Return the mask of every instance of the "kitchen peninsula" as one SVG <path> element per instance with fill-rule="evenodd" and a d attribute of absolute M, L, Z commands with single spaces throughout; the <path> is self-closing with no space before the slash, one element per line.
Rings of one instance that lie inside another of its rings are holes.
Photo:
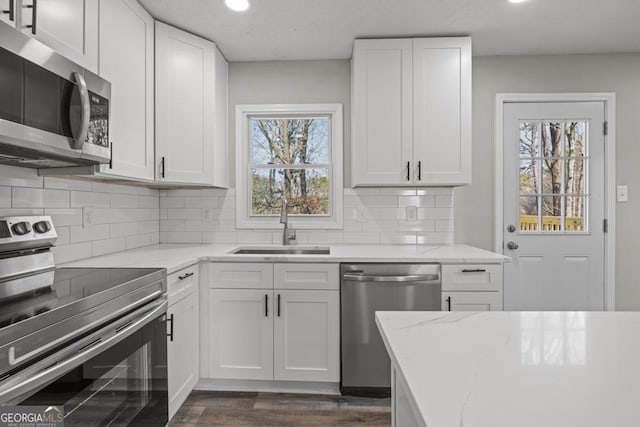
<path fill-rule="evenodd" d="M 640 327 L 640 313 L 622 312 L 522 312 L 453 313 L 433 312 L 377 312 L 376 320 L 392 362 L 393 411 L 392 418 L 394 426 L 470 426 L 475 427 L 594 426 L 637 426 L 640 413 L 640 397 L 637 392 L 640 381 L 640 370 L 635 368 L 640 355 L 637 332 Z"/>

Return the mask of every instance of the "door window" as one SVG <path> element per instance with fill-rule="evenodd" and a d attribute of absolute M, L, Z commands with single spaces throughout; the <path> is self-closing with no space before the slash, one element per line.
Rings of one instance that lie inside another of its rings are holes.
<path fill-rule="evenodd" d="M 589 122 L 585 120 L 564 121 L 560 120 L 521 120 L 519 127 L 519 168 L 519 198 L 520 232 L 525 233 L 556 234 L 588 232 L 587 210 L 589 200 L 588 187 L 588 138 Z"/>

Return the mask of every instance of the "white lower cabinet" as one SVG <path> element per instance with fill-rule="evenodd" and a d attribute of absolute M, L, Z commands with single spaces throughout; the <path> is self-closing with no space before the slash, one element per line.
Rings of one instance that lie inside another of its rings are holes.
<path fill-rule="evenodd" d="M 273 379 L 273 305 L 272 290 L 247 289 L 209 289 L 209 339 L 210 343 L 209 372 L 210 377 L 225 379 Z"/>
<path fill-rule="evenodd" d="M 199 378 L 198 361 L 199 356 L 198 335 L 199 321 L 198 298 L 198 264 L 168 276 L 169 307 L 167 312 L 168 326 L 168 378 L 169 418 L 173 417 L 193 389 Z"/>
<path fill-rule="evenodd" d="M 466 292 L 442 292 L 442 311 L 498 311 L 502 310 L 502 293 L 496 292 L 476 292 L 472 291 Z"/>
<path fill-rule="evenodd" d="M 210 279 L 208 294 L 208 314 L 203 325 L 206 331 L 202 338 L 207 341 L 202 355 L 206 377 L 214 379 L 331 382 L 337 383 L 339 379 L 339 281 L 337 264 L 275 264 L 266 263 L 250 264 L 214 264 L 209 265 Z M 254 289 L 239 289 L 241 280 L 230 281 L 227 271 L 242 271 L 246 280 L 245 287 Z M 233 285 L 233 289 L 223 289 L 219 287 Z"/>
<path fill-rule="evenodd" d="M 339 291 L 275 290 L 276 309 L 274 325 L 274 380 L 297 380 L 326 382 L 339 381 L 339 339 L 339 300 Z"/>
<path fill-rule="evenodd" d="M 442 311 L 498 311 L 503 309 L 503 282 L 502 265 L 498 264 L 453 264 L 442 266 Z"/>

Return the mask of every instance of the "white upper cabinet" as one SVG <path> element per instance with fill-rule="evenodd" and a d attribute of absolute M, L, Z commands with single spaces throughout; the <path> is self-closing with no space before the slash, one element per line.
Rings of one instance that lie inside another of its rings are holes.
<path fill-rule="evenodd" d="M 353 54 L 352 67 L 352 159 L 353 185 L 403 185 L 408 183 L 409 166 L 412 159 L 413 133 L 412 125 L 412 95 L 413 91 L 412 78 L 412 39 L 391 39 L 389 40 L 356 40 Z"/>
<path fill-rule="evenodd" d="M 17 27 L 17 8 L 16 6 L 17 0 L 0 0 L 0 21 L 8 24 L 13 27 Z"/>
<path fill-rule="evenodd" d="M 156 21 L 156 180 L 160 182 L 205 185 L 227 187 L 227 80 L 228 64 L 214 43 Z"/>
<path fill-rule="evenodd" d="M 352 186 L 405 186 L 428 185 L 448 186 L 463 185 L 471 182 L 471 39 L 466 37 L 447 38 L 394 39 L 386 40 L 355 40 L 352 62 Z"/>
<path fill-rule="evenodd" d="M 154 20 L 135 0 L 100 0 L 99 44 L 100 48 L 99 74 L 111 83 L 110 133 L 112 148 L 112 161 L 110 165 L 101 165 L 101 172 L 119 177 L 153 181 L 154 177 L 154 114 L 153 109 L 154 89 L 153 85 L 154 69 Z"/>
<path fill-rule="evenodd" d="M 32 0 L 17 0 L 17 6 L 20 11 L 18 24 L 21 29 L 69 59 L 94 72 L 98 71 L 98 0 L 41 0 L 36 2 Z"/>

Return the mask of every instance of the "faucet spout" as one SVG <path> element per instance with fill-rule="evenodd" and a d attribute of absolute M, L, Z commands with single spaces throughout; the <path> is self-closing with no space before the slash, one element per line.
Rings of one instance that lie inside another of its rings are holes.
<path fill-rule="evenodd" d="M 288 223 L 288 204 L 287 200 L 283 198 L 281 211 L 280 222 L 284 225 L 283 229 L 283 233 L 282 244 L 285 246 L 289 245 L 291 240 L 296 240 L 296 235 L 295 230 L 289 230 Z"/>

